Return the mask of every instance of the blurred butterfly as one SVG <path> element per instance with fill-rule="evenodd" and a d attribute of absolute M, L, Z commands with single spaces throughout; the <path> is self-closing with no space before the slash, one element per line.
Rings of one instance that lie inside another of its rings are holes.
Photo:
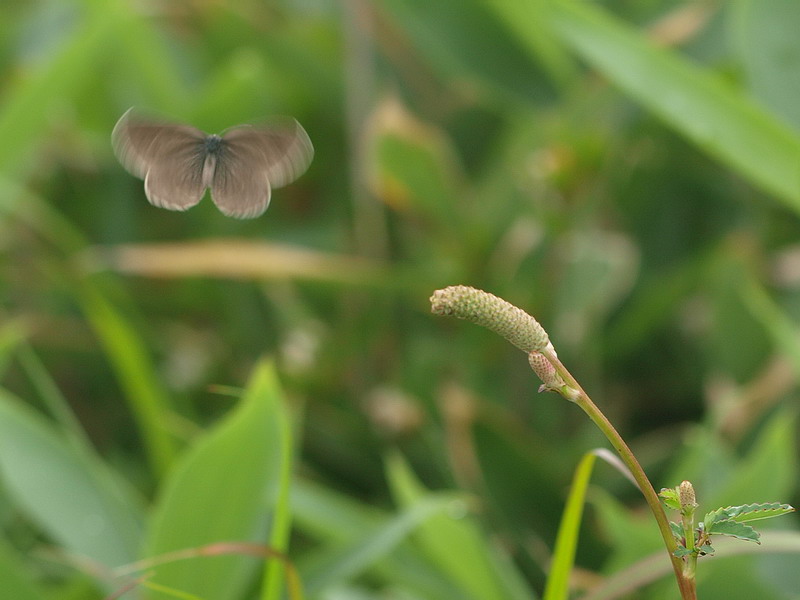
<path fill-rule="evenodd" d="M 275 120 L 265 127 L 242 125 L 227 129 L 220 135 L 209 135 L 191 126 L 164 122 L 138 116 L 131 108 L 118 121 L 112 133 L 112 142 L 115 153 L 120 162 L 132 175 L 144 179 L 145 193 L 150 204 L 171 210 L 184 211 L 200 202 L 206 189 L 210 187 L 212 200 L 224 215 L 242 219 L 258 217 L 268 208 L 272 189 L 287 185 L 304 173 L 312 160 L 314 150 L 308 135 L 298 122 L 289 118 Z"/>

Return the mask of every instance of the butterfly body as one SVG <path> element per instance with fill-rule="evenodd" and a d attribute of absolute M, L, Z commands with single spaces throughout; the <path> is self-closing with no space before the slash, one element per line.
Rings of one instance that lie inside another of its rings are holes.
<path fill-rule="evenodd" d="M 306 170 L 313 156 L 313 147 L 303 127 L 293 119 L 276 120 L 267 127 L 244 125 L 231 128 L 218 135 L 209 135 L 193 127 L 143 118 L 129 110 L 120 118 L 112 134 L 113 150 L 123 166 L 132 174 L 144 180 L 147 199 L 153 205 L 172 210 L 184 211 L 198 203 L 208 188 L 215 204 L 224 214 L 237 218 L 252 218 L 261 215 L 269 205 L 272 189 L 291 183 Z"/>

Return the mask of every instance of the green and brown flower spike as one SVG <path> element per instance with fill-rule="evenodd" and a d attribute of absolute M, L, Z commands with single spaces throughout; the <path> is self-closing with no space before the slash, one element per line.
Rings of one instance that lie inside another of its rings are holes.
<path fill-rule="evenodd" d="M 457 285 L 435 291 L 431 298 L 432 312 L 439 315 L 454 316 L 487 328 L 499 334 L 526 353 L 539 352 L 546 348 L 549 342 L 548 335 L 534 317 L 493 294 L 467 286 Z"/>

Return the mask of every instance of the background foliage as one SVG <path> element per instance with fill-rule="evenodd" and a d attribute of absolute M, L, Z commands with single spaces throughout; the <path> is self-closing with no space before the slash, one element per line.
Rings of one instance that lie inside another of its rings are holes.
<path fill-rule="evenodd" d="M 125 584 L 105 570 L 169 551 L 248 539 L 286 550 L 311 598 L 535 598 L 541 591 L 567 488 L 582 454 L 604 443 L 575 407 L 552 395 L 541 395 L 523 354 L 486 330 L 429 316 L 428 297 L 435 288 L 460 283 L 486 289 L 530 311 L 548 330 L 563 360 L 624 433 L 658 487 L 692 479 L 702 508 L 766 501 L 799 502 L 797 470 L 800 280 L 800 5 L 790 0 L 712 2 L 520 0 L 327 0 L 153 2 L 54 0 L 3 3 L 0 9 L 0 485 L 0 598 L 100 598 Z M 108 138 L 116 120 L 132 104 L 214 132 L 270 114 L 295 115 L 315 142 L 316 160 L 299 182 L 275 192 L 269 212 L 252 222 L 225 219 L 208 199 L 185 214 L 150 207 L 141 186 L 114 161 Z M 579 546 L 575 591 L 601 593 L 609 575 L 632 565 L 637 597 L 675 597 L 670 579 L 647 585 L 658 568 L 634 563 L 659 547 L 638 495 L 620 474 L 598 464 Z M 268 560 L 262 585 L 257 560 L 238 553 L 173 562 L 157 570 L 151 582 L 207 598 L 277 598 L 280 563 Z M 700 560 L 701 598 L 795 598 L 800 585 L 795 553 Z M 782 532 L 766 532 L 763 549 L 779 548 Z M 152 598 L 175 597 L 172 591 L 138 588 Z M 774 526 L 794 531 L 798 520 L 787 516 Z"/>

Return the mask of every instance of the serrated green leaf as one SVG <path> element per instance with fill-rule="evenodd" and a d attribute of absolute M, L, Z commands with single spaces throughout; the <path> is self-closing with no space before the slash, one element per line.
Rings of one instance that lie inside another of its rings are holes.
<path fill-rule="evenodd" d="M 706 531 L 710 534 L 718 534 L 730 536 L 740 539 L 760 543 L 760 534 L 754 529 L 748 525 L 731 520 L 717 520 L 711 528 Z"/>
<path fill-rule="evenodd" d="M 674 537 L 679 540 L 683 538 L 683 529 L 680 524 L 670 521 L 669 525 Z"/>
<path fill-rule="evenodd" d="M 678 546 L 673 553 L 676 557 L 680 558 L 689 555 L 693 553 L 693 550 L 691 550 L 685 547 L 681 546 Z"/>
<path fill-rule="evenodd" d="M 738 522 L 745 522 L 775 517 L 796 511 L 791 505 L 775 502 L 773 503 L 765 503 L 736 506 L 723 507 L 709 513 L 706 517 L 713 514 L 715 516 L 715 520 L 728 519 Z"/>
<path fill-rule="evenodd" d="M 662 488 L 659 493 L 659 495 L 662 499 L 662 502 L 669 508 L 675 510 L 680 510 L 680 505 L 678 492 L 676 488 Z"/>

